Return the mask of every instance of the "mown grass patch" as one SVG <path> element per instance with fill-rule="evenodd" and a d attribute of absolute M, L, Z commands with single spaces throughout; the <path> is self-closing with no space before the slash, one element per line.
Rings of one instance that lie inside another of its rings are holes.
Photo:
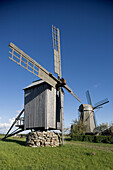
<path fill-rule="evenodd" d="M 97 150 L 93 148 L 91 148 L 80 146 L 74 145 L 70 143 L 63 146 L 54 148 L 46 147 L 34 148 L 26 147 L 25 144 L 25 139 L 9 138 L 4 141 L 0 141 L 0 169 L 27 169 L 46 169 L 50 170 L 65 169 L 70 170 L 68 169 L 78 170 L 87 169 L 92 170 L 96 169 L 97 170 L 99 169 L 108 170 L 113 168 L 113 152 L 110 152 L 101 150 Z M 95 155 L 92 154 L 92 152 L 95 152 Z"/>

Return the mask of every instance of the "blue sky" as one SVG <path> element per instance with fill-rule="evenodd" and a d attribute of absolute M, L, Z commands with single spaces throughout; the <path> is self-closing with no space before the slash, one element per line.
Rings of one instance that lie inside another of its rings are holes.
<path fill-rule="evenodd" d="M 9 59 L 9 43 L 12 42 L 29 55 L 46 69 L 50 72 L 54 73 L 53 49 L 52 46 L 52 32 L 51 28 L 52 24 L 60 29 L 61 41 L 61 53 L 62 75 L 67 81 L 67 83 L 79 97 L 83 103 L 87 103 L 85 94 L 86 90 L 89 90 L 93 104 L 107 97 L 111 101 L 96 113 L 96 119 L 98 124 L 107 122 L 109 123 L 113 121 L 113 0 L 74 0 L 76 1 L 69 0 L 65 1 L 61 0 L 56 1 L 46 0 L 39 1 L 33 0 L 2 0 L 0 3 L 0 94 L 0 132 L 5 132 L 6 129 L 19 112 L 24 106 L 24 92 L 22 89 L 31 83 L 32 81 L 37 80 L 37 76 L 33 75 L 16 64 Z M 66 128 L 71 124 L 73 119 L 78 118 L 78 110 L 80 103 L 75 99 L 69 93 L 65 91 L 64 102 L 64 124 Z"/>

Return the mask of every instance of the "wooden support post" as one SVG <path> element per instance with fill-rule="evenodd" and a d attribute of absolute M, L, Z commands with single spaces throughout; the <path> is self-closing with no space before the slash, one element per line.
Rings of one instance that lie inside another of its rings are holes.
<path fill-rule="evenodd" d="M 11 130 L 15 124 L 16 122 L 22 114 L 24 112 L 24 108 L 17 117 L 11 126 L 4 138 L 6 138 Z"/>
<path fill-rule="evenodd" d="M 62 91 L 62 88 L 60 88 L 60 100 L 61 106 L 60 110 L 61 114 L 60 112 L 61 116 L 61 122 L 62 136 L 62 145 L 64 145 L 64 130 L 63 123 L 64 119 L 63 106 L 63 95 L 64 95 Z"/>
<path fill-rule="evenodd" d="M 62 120 L 62 145 L 64 145 L 64 133 L 63 122 L 63 118 Z"/>
<path fill-rule="evenodd" d="M 7 138 L 15 135 L 25 130 L 21 129 L 20 130 L 12 132 L 13 133 L 9 134 L 3 138 L 1 139 L 3 140 Z"/>

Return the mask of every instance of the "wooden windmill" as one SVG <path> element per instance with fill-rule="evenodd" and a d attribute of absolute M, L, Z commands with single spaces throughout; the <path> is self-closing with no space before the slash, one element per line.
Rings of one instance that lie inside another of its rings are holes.
<path fill-rule="evenodd" d="M 59 29 L 53 26 L 52 27 L 53 48 L 54 50 L 54 60 L 55 72 L 58 76 L 58 78 L 57 78 L 51 73 L 50 73 L 24 52 L 11 42 L 8 46 L 12 49 L 9 53 L 12 55 L 9 58 L 13 61 L 38 77 L 42 79 L 41 80 L 33 82 L 32 84 L 28 86 L 24 89 L 25 93 L 25 104 L 24 108 L 15 121 L 9 130 L 5 137 L 7 137 L 14 134 L 24 130 L 30 129 L 39 130 L 48 130 L 52 129 L 57 130 L 57 129 L 63 131 L 63 88 L 64 88 L 70 93 L 80 102 L 79 98 L 77 96 L 69 87 L 66 83 L 66 81 L 61 75 L 61 65 L 60 44 L 60 36 Z M 17 131 L 9 135 L 9 133 L 12 128 L 15 124 L 15 123 L 19 123 L 15 125 L 19 128 L 18 129 Z M 21 121 L 22 120 L 20 119 L 25 120 L 23 124 L 17 122 Z M 24 111 L 24 117 L 23 119 L 20 117 L 23 113 Z"/>
<path fill-rule="evenodd" d="M 103 108 L 101 106 L 109 102 L 107 98 L 97 103 L 93 106 L 92 105 L 91 98 L 89 92 L 89 90 L 87 90 L 86 95 L 88 104 L 82 104 L 79 106 L 80 118 L 80 119 L 86 127 L 86 132 L 88 133 L 92 133 L 97 126 L 95 114 L 94 110 L 97 109 Z"/>

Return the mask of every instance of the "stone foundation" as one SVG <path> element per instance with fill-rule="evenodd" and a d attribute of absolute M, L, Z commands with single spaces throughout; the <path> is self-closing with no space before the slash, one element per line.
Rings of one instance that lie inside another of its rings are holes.
<path fill-rule="evenodd" d="M 35 132 L 31 132 L 27 135 L 26 142 L 26 146 L 33 147 L 46 147 L 44 146 L 49 147 L 53 147 L 60 146 L 61 144 L 61 139 L 59 134 L 54 132 L 47 132 L 45 131 L 41 132 L 37 131 Z"/>

